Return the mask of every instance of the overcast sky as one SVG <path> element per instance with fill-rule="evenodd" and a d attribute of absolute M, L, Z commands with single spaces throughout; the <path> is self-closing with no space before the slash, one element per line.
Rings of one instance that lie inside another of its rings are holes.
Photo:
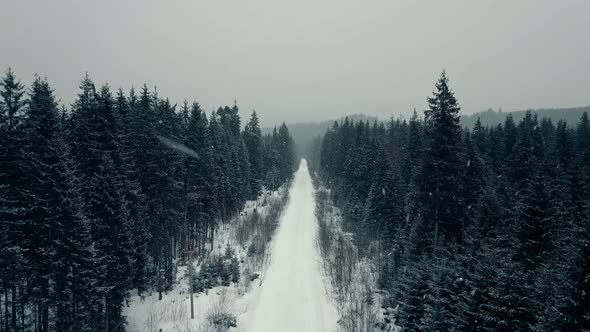
<path fill-rule="evenodd" d="M 437 78 L 445 68 L 465 114 L 501 106 L 505 111 L 544 107 L 590 105 L 590 0 L 453 0 L 449 1 L 371 0 L 194 0 L 188 1 L 104 0 L 100 1 L 68 0 L 0 0 L 0 69 L 4 72 L 9 65 L 26 84 L 30 83 L 34 73 L 47 76 L 62 102 L 69 105 L 74 99 L 82 75 L 87 71 L 98 84 L 108 82 L 113 88 L 138 86 L 146 82 L 174 101 L 197 100 L 208 110 L 237 100 L 243 112 L 256 109 L 266 125 L 281 121 L 294 122 L 329 119 L 351 113 L 366 113 L 383 117 L 409 113 L 415 107 L 422 110 Z"/>

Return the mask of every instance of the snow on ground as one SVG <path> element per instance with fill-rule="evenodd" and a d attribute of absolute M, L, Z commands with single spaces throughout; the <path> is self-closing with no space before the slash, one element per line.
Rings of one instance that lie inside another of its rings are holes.
<path fill-rule="evenodd" d="M 249 279 L 252 272 L 259 272 L 260 267 L 254 258 L 247 256 L 247 246 L 241 246 L 238 242 L 236 232 L 238 226 L 251 216 L 255 209 L 261 216 L 265 216 L 271 204 L 266 203 L 279 200 L 286 194 L 286 188 L 282 188 L 272 193 L 264 192 L 258 201 L 248 201 L 242 213 L 227 224 L 220 225 L 217 230 L 212 252 L 215 255 L 222 255 L 228 245 L 232 248 L 240 261 L 241 279 L 238 284 L 234 283 L 227 287 L 223 286 L 215 287 L 204 293 L 194 294 L 195 320 L 190 319 L 190 303 L 189 282 L 187 266 L 178 266 L 177 281 L 175 287 L 164 295 L 162 300 L 158 300 L 158 294 L 155 290 L 151 294 L 146 292 L 142 299 L 135 290 L 129 300 L 129 305 L 124 308 L 124 315 L 127 319 L 128 332 L 157 332 L 161 330 L 165 332 L 201 332 L 216 331 L 209 322 L 207 318 L 219 313 L 228 313 L 232 315 L 244 311 L 244 302 L 248 297 L 247 291 L 251 285 L 258 285 L 257 281 L 250 283 Z M 195 262 L 196 271 L 200 270 L 200 262 Z M 245 300 L 240 303 L 236 300 L 241 297 Z"/>
<path fill-rule="evenodd" d="M 343 218 L 340 209 L 335 206 L 332 200 L 332 192 L 320 183 L 316 191 L 317 215 L 319 227 L 319 237 L 320 251 L 324 259 L 324 269 L 332 283 L 340 318 L 339 322 L 339 330 L 343 332 L 351 332 L 382 331 L 399 332 L 401 328 L 395 324 L 394 319 L 396 308 L 382 308 L 382 293 L 378 290 L 377 285 L 379 260 L 382 259 L 378 250 L 378 244 L 374 243 L 369 246 L 367 253 L 361 255 L 354 241 L 354 234 L 343 230 Z"/>
<path fill-rule="evenodd" d="M 245 312 L 239 319 L 238 331 L 274 332 L 279 331 L 315 331 L 328 332 L 337 330 L 338 314 L 327 293 L 326 280 L 322 271 L 319 251 L 316 240 L 317 228 L 313 188 L 306 161 L 302 160 L 293 182 L 290 193 L 290 200 L 273 240 L 271 260 L 260 287 L 253 291 Z"/>
<path fill-rule="evenodd" d="M 194 298 L 195 320 L 190 320 L 190 304 L 187 272 L 185 267 L 179 268 L 179 284 L 174 289 L 166 294 L 160 302 L 158 298 L 158 293 L 154 292 L 151 296 L 146 294 L 143 300 L 136 296 L 132 297 L 129 307 L 125 309 L 124 313 L 128 321 L 128 330 L 133 332 L 138 331 L 152 332 L 165 331 L 189 332 L 198 331 L 213 331 L 206 317 L 217 311 L 230 312 L 234 309 L 230 306 L 238 296 L 238 287 L 234 284 L 228 287 L 217 287 L 210 289 L 207 293 L 195 294 Z"/>
<path fill-rule="evenodd" d="M 130 332 L 186 332 L 225 331 L 210 324 L 211 317 L 222 314 L 237 318 L 237 327 L 229 330 L 263 332 L 267 331 L 328 332 L 337 330 L 338 313 L 328 293 L 329 282 L 322 271 L 321 258 L 316 240 L 318 228 L 315 213 L 315 204 L 312 184 L 306 162 L 302 160 L 289 192 L 289 202 L 282 214 L 278 228 L 273 236 L 264 266 L 258 258 L 248 256 L 248 248 L 238 243 L 236 234 L 239 227 L 255 210 L 263 216 L 269 205 L 263 201 L 279 199 L 286 194 L 284 188 L 267 196 L 262 195 L 258 202 L 248 202 L 240 216 L 218 229 L 213 247 L 213 254 L 223 254 L 228 245 L 234 250 L 240 262 L 241 278 L 239 283 L 215 287 L 204 293 L 194 294 L 195 320 L 190 320 L 190 305 L 187 266 L 179 266 L 176 287 L 158 301 L 158 293 L 146 294 L 143 298 L 133 295 L 124 311 Z M 252 273 L 261 274 L 259 278 L 251 280 Z M 197 272 L 201 266 L 196 262 Z"/>

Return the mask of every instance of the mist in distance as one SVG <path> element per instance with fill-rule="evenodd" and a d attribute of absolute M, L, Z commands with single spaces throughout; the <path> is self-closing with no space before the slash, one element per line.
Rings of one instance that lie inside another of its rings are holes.
<path fill-rule="evenodd" d="M 492 107 L 510 111 L 531 108 L 568 107 L 590 105 L 589 90 L 590 46 L 588 42 L 590 2 L 582 0 L 554 1 L 545 0 L 499 1 L 388 1 L 308 0 L 285 2 L 266 0 L 240 1 L 71 1 L 3 1 L 0 13 L 1 44 L 0 70 L 5 71 L 9 65 L 27 85 L 35 73 L 48 77 L 62 103 L 70 106 L 84 72 L 88 72 L 98 84 L 107 81 L 115 88 L 156 84 L 160 93 L 178 103 L 188 97 L 196 99 L 207 110 L 237 101 L 243 111 L 257 110 L 265 127 L 284 121 L 289 123 L 331 119 L 355 112 L 382 117 L 408 115 L 414 108 L 423 109 L 437 77 L 445 68 L 466 115 Z"/>

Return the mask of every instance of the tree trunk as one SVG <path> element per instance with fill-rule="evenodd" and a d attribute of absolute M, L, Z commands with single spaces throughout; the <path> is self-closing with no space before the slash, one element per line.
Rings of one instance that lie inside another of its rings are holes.
<path fill-rule="evenodd" d="M 16 301 L 17 297 L 16 290 L 16 283 L 13 283 L 12 286 L 12 303 L 11 301 L 12 307 L 12 313 L 11 311 L 12 317 L 11 316 L 12 329 L 13 331 L 17 331 L 17 305 Z"/>
<path fill-rule="evenodd" d="M 5 331 L 9 331 L 9 319 L 8 321 L 9 313 L 8 292 L 6 285 L 5 285 L 4 289 L 5 301 L 4 306 L 5 304 L 5 312 L 4 319 L 5 327 Z"/>
<path fill-rule="evenodd" d="M 156 275 L 158 279 L 157 281 L 158 285 L 159 300 L 161 301 L 163 296 L 162 295 L 162 278 L 163 280 L 161 265 L 161 260 L 159 261 L 157 265 L 157 273 Z"/>
<path fill-rule="evenodd" d="M 214 239 L 215 233 L 214 225 L 212 224 L 210 228 L 211 228 L 210 231 L 211 237 L 210 235 L 210 240 L 211 252 L 213 252 L 214 243 Z"/>
<path fill-rule="evenodd" d="M 20 309 L 21 315 L 20 313 L 21 319 L 21 332 L 24 332 L 25 330 L 25 315 L 24 306 L 25 302 L 24 291 L 24 281 L 21 281 L 20 286 Z"/>
<path fill-rule="evenodd" d="M 110 328 L 109 315 L 110 306 L 109 305 L 108 296 L 105 296 L 105 331 L 108 332 L 109 332 Z"/>
<path fill-rule="evenodd" d="M 43 307 L 42 316 L 43 328 L 43 332 L 49 332 L 49 307 L 48 309 L 49 293 L 48 288 L 49 286 L 47 282 L 44 282 L 43 289 L 43 298 L 42 309 Z"/>
<path fill-rule="evenodd" d="M 4 318 L 2 314 L 1 309 L 0 312 L 0 332 L 3 331 L 4 322 Z M 0 295 L 0 309 L 2 308 L 2 298 Z"/>
<path fill-rule="evenodd" d="M 38 304 L 35 306 L 36 310 L 36 330 L 39 332 L 44 332 L 42 331 L 41 322 L 41 311 L 40 304 Z"/>

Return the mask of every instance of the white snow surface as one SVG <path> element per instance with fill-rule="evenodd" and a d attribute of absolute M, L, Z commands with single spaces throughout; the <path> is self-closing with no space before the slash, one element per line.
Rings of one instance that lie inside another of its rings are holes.
<path fill-rule="evenodd" d="M 306 163 L 303 159 L 290 187 L 289 199 L 267 251 L 268 257 L 264 267 L 259 266 L 250 260 L 246 247 L 241 247 L 235 238 L 235 227 L 256 209 L 263 215 L 268 207 L 261 204 L 263 200 L 277 199 L 284 194 L 283 188 L 267 197 L 247 203 L 242 213 L 228 225 L 221 225 L 216 235 L 213 253 L 217 255 L 223 254 L 227 245 L 231 246 L 241 261 L 242 278 L 238 284 L 234 283 L 227 287 L 218 286 L 204 293 L 195 294 L 195 320 L 190 319 L 189 285 L 186 266 L 178 266 L 177 285 L 159 301 L 157 292 L 151 291 L 140 297 L 134 292 L 124 310 L 129 332 L 190 332 L 220 331 L 208 322 L 208 317 L 219 312 L 225 312 L 237 318 L 237 326 L 228 331 L 245 332 L 292 332 L 337 331 L 339 315 L 331 299 L 330 283 L 324 275 L 316 239 L 318 229 L 312 183 Z M 253 272 L 261 273 L 261 277 L 250 282 L 249 275 Z M 200 269 L 200 262 L 195 262 L 196 269 Z"/>
<path fill-rule="evenodd" d="M 243 331 L 266 332 L 266 331 L 329 332 L 337 330 L 338 313 L 328 293 L 328 282 L 322 271 L 321 258 L 316 239 L 318 227 L 316 218 L 312 183 L 306 161 L 302 160 L 294 178 L 290 192 L 290 199 L 272 241 L 272 250 L 270 263 L 264 275 L 259 288 L 253 289 L 244 314 L 239 318 L 238 330 Z"/>

